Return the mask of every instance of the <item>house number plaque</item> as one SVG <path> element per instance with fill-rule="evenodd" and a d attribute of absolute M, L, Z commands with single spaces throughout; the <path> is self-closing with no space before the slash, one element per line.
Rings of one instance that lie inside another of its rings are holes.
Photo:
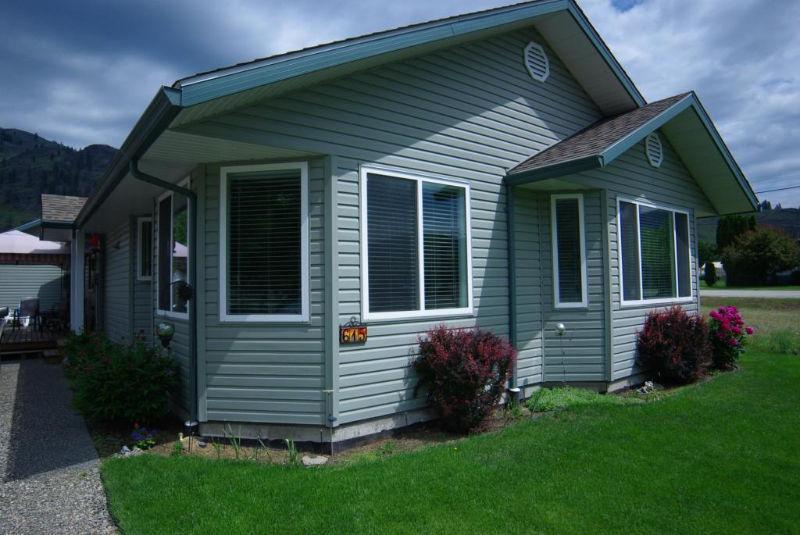
<path fill-rule="evenodd" d="M 352 317 L 349 322 L 343 325 L 340 325 L 340 344 L 356 344 L 365 343 L 367 340 L 368 333 L 366 325 L 357 321 L 355 317 Z"/>

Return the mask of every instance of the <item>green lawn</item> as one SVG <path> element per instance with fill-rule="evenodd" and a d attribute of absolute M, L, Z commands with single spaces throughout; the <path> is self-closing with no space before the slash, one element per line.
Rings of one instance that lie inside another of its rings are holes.
<path fill-rule="evenodd" d="M 800 290 L 800 285 L 791 285 L 769 286 L 748 286 L 728 288 L 724 280 L 717 281 L 713 287 L 709 287 L 705 281 L 701 279 L 700 284 L 701 290 L 705 289 L 724 290 L 792 290 L 790 291 Z"/>
<path fill-rule="evenodd" d="M 412 533 L 551 532 L 701 533 L 790 533 L 800 528 L 800 357 L 750 352 L 740 370 L 684 389 L 655 403 L 584 405 L 512 426 L 500 432 L 374 460 L 313 469 L 183 457 L 172 458 L 149 455 L 134 458 L 105 460 L 102 469 L 111 511 L 125 533 L 366 533 L 389 532 Z"/>

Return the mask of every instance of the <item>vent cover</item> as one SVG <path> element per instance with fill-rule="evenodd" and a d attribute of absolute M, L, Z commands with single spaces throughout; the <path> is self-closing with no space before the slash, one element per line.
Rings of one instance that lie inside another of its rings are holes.
<path fill-rule="evenodd" d="M 655 131 L 646 137 L 645 141 L 646 155 L 651 165 L 659 168 L 663 160 L 663 149 L 660 137 Z"/>
<path fill-rule="evenodd" d="M 525 65 L 531 77 L 536 80 L 543 82 L 547 80 L 550 71 L 549 66 L 549 60 L 547 55 L 542 46 L 535 42 L 531 42 L 524 48 L 524 57 Z"/>

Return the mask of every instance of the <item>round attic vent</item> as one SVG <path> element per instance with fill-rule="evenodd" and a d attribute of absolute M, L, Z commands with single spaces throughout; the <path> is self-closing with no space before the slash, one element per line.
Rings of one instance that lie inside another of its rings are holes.
<path fill-rule="evenodd" d="M 535 42 L 531 42 L 524 48 L 524 57 L 525 65 L 531 77 L 541 82 L 546 81 L 549 75 L 549 60 L 547 55 L 542 46 Z"/>
<path fill-rule="evenodd" d="M 660 137 L 655 131 L 646 137 L 645 142 L 646 155 L 651 165 L 659 168 L 663 160 L 663 149 Z"/>

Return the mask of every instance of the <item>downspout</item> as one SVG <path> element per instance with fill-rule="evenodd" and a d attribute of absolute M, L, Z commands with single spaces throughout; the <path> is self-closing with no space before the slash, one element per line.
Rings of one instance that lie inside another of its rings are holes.
<path fill-rule="evenodd" d="M 196 422 L 198 417 L 197 374 L 197 328 L 196 301 L 198 297 L 196 293 L 196 279 L 197 264 L 196 260 L 197 234 L 196 230 L 197 222 L 197 196 L 194 191 L 171 183 L 145 173 L 138 169 L 138 159 L 131 159 L 129 166 L 130 173 L 136 179 L 174 192 L 187 197 L 189 208 L 189 251 L 189 277 L 192 294 L 189 300 L 189 347 L 190 405 L 189 409 L 191 422 Z"/>
<path fill-rule="evenodd" d="M 515 230 L 514 221 L 514 205 L 513 186 L 506 181 L 504 186 L 506 197 L 507 239 L 508 278 L 509 298 L 508 302 L 509 308 L 508 312 L 509 320 L 509 340 L 516 349 L 517 343 L 517 335 L 516 278 Z M 508 388 L 509 396 L 513 401 L 518 401 L 520 393 L 517 383 L 518 364 L 515 362 L 509 382 Z"/>

